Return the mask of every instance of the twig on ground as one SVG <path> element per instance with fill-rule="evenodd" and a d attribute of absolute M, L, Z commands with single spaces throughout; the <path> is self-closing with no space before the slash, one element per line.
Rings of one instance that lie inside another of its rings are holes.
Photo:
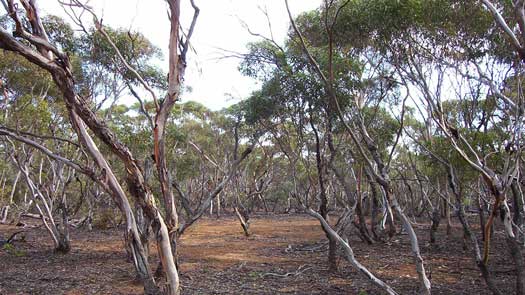
<path fill-rule="evenodd" d="M 302 265 L 294 272 L 289 272 L 284 274 L 270 273 L 266 273 L 262 275 L 262 277 L 273 276 L 280 277 L 285 278 L 283 277 L 296 276 L 301 275 L 301 274 L 310 269 L 312 269 L 312 267 L 304 267 L 307 265 Z"/>

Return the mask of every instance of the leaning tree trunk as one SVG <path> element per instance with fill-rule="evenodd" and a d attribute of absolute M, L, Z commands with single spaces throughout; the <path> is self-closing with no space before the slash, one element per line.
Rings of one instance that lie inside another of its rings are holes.
<path fill-rule="evenodd" d="M 237 206 L 234 206 L 234 210 L 236 214 L 237 218 L 238 218 L 244 233 L 246 237 L 249 237 L 250 235 L 249 227 L 250 225 L 249 220 L 249 216 L 246 211 L 247 210 L 243 209 L 243 213 L 240 212 Z"/>
<path fill-rule="evenodd" d="M 483 261 L 477 237 L 475 235 L 471 230 L 465 212 L 462 195 L 457 183 L 455 173 L 453 168 L 450 164 L 445 164 L 448 173 L 447 177 L 449 186 L 451 190 L 455 197 L 458 208 L 458 217 L 463 228 L 464 236 L 471 240 L 473 254 L 476 264 L 480 270 L 483 278 L 488 287 L 494 295 L 501 295 L 502 293 L 496 285 L 493 277 L 487 265 Z"/>
<path fill-rule="evenodd" d="M 424 266 L 424 262 L 420 252 L 417 236 L 408 218 L 404 213 L 401 208 L 397 200 L 394 196 L 392 204 L 394 208 L 399 215 L 402 221 L 404 227 L 410 239 L 412 251 L 413 253 L 420 284 L 420 294 L 431 295 L 431 285 L 430 281 L 427 276 Z"/>
<path fill-rule="evenodd" d="M 128 199 L 125 193 L 109 165 L 87 131 L 84 124 L 74 110 L 70 110 L 70 118 L 73 126 L 79 136 L 80 140 L 86 148 L 88 153 L 93 158 L 100 169 L 105 172 L 103 183 L 106 189 L 110 194 L 120 210 L 125 217 L 126 223 L 125 239 L 131 253 L 134 265 L 138 276 L 144 284 L 144 290 L 146 294 L 157 294 L 159 291 L 154 280 L 148 260 L 147 252 L 142 241 L 132 209 Z"/>
<path fill-rule="evenodd" d="M 380 288 L 388 294 L 393 295 L 397 294 L 390 286 L 378 278 L 374 275 L 356 259 L 354 255 L 353 250 L 350 246 L 347 241 L 343 240 L 330 226 L 326 220 L 318 213 L 308 208 L 307 213 L 310 215 L 318 219 L 325 230 L 332 238 L 341 244 L 345 252 L 346 258 L 357 270 L 364 275 L 374 284 Z"/>
<path fill-rule="evenodd" d="M 314 133 L 315 137 L 315 151 L 317 174 L 319 186 L 319 199 L 320 197 L 319 213 L 324 220 L 328 221 L 328 201 L 326 193 L 325 182 L 324 176 L 326 171 L 325 170 L 325 164 L 323 158 L 321 154 L 321 142 L 320 138 L 319 133 L 313 121 L 313 112 L 310 106 L 310 125 Z M 330 234 L 324 226 L 322 226 L 323 231 L 325 234 L 329 242 L 328 257 L 328 265 L 330 271 L 337 271 L 337 242 L 335 238 Z M 328 135 L 331 131 L 329 126 Z"/>

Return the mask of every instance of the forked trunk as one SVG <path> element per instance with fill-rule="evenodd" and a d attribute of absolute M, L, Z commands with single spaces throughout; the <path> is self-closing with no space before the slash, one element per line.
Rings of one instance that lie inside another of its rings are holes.
<path fill-rule="evenodd" d="M 109 192 L 113 199 L 124 216 L 126 221 L 125 241 L 129 247 L 129 251 L 132 255 L 133 262 L 138 276 L 144 284 L 144 290 L 146 294 L 158 294 L 159 290 L 152 275 L 152 272 L 149 265 L 147 251 L 144 247 L 144 243 L 138 228 L 136 220 L 127 197 L 125 193 L 109 165 L 93 140 L 87 131 L 85 125 L 75 111 L 70 108 L 70 117 L 72 124 L 76 131 L 80 140 L 86 148 L 88 153 L 93 158 L 100 169 L 105 172 L 103 183 L 105 186 L 105 190 Z"/>
<path fill-rule="evenodd" d="M 495 295 L 501 295 L 502 293 L 496 285 L 493 277 L 487 265 L 484 264 L 481 253 L 477 237 L 472 232 L 465 213 L 462 196 L 456 180 L 455 174 L 452 166 L 448 166 L 448 178 L 449 186 L 454 194 L 456 203 L 458 207 L 458 217 L 463 228 L 464 236 L 466 239 L 470 239 L 472 246 L 473 256 L 478 267 L 487 286 L 491 291 Z"/>

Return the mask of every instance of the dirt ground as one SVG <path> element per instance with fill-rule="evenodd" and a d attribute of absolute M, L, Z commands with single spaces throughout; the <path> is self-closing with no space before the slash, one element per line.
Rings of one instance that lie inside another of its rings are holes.
<path fill-rule="evenodd" d="M 233 217 L 205 218 L 185 233 L 180 246 L 182 294 L 382 294 L 368 280 L 341 259 L 339 273 L 327 272 L 324 237 L 318 222 L 310 217 L 299 215 L 252 216 L 251 227 L 253 235 L 247 238 L 242 233 L 242 229 Z M 14 247 L 0 248 L 0 294 L 142 294 L 142 286 L 135 281 L 133 266 L 125 261 L 126 255 L 123 249 L 121 231 L 116 229 L 106 230 L 72 230 L 72 251 L 66 255 L 54 253 L 49 238 L 43 228 L 25 228 L 25 240 L 14 242 Z M 440 229 L 437 246 L 429 246 L 428 241 L 428 224 L 414 224 L 420 240 L 421 249 L 432 284 L 433 294 L 489 294 L 474 262 L 470 250 L 463 250 L 460 224 L 454 224 L 453 236 L 447 240 L 444 227 Z M 388 243 L 379 243 L 369 246 L 359 240 L 355 235 L 351 236 L 350 243 L 354 249 L 357 259 L 379 277 L 389 283 L 401 294 L 417 294 L 418 281 L 407 235 L 401 234 Z M 496 229 L 490 263 L 499 286 L 505 295 L 511 293 L 514 288 L 513 264 L 510 260 L 501 231 Z M 0 237 L 6 237 L 20 228 L 0 224 Z"/>

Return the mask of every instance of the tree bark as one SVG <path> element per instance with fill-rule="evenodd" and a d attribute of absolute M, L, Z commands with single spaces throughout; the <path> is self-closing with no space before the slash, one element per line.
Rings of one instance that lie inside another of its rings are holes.
<path fill-rule="evenodd" d="M 125 239 L 132 255 L 135 268 L 139 277 L 144 283 L 145 294 L 158 294 L 159 290 L 152 275 L 152 272 L 148 261 L 147 252 L 142 241 L 137 225 L 136 220 L 127 197 L 111 168 L 87 131 L 84 124 L 75 111 L 70 109 L 70 117 L 72 124 L 76 131 L 81 141 L 86 148 L 88 153 L 95 161 L 97 165 L 104 173 L 102 181 L 106 184 L 106 189 L 110 194 L 124 216 L 126 221 L 126 226 Z"/>

